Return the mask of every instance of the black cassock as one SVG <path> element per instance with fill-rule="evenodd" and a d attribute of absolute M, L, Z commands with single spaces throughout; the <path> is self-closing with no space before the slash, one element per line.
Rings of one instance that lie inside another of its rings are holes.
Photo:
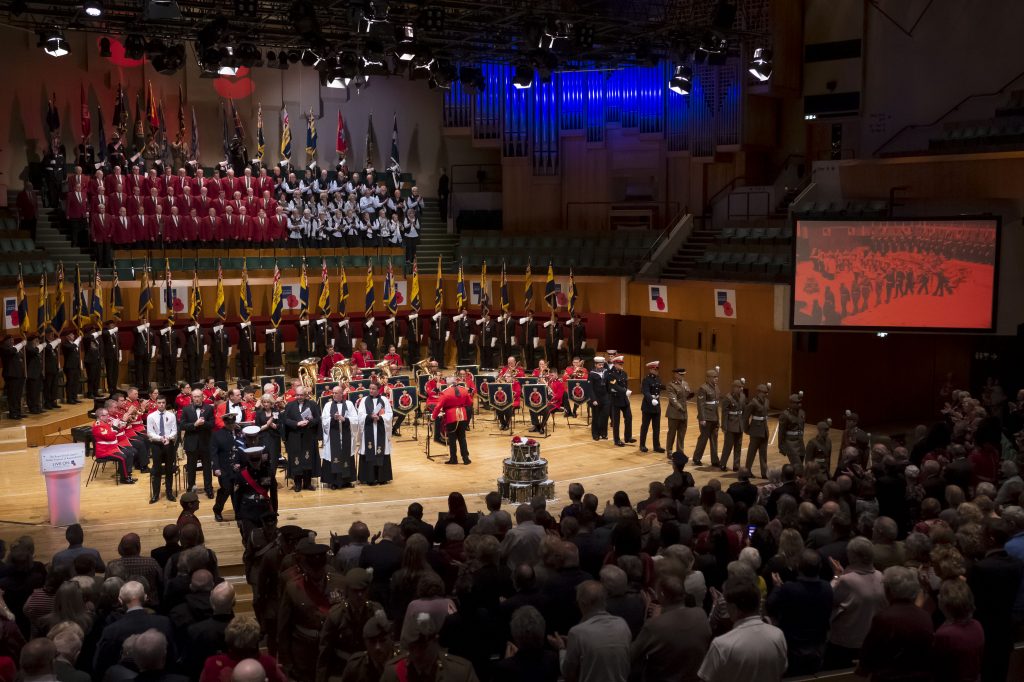
<path fill-rule="evenodd" d="M 320 460 L 317 444 L 320 434 L 320 411 L 316 403 L 307 399 L 301 403 L 297 400 L 287 404 L 284 415 L 284 421 L 286 432 L 286 449 L 288 460 L 288 470 L 291 477 L 308 475 L 319 476 Z M 303 420 L 303 412 L 308 410 L 309 422 L 305 427 L 298 427 L 297 423 Z"/>
<path fill-rule="evenodd" d="M 390 437 L 393 412 L 389 401 L 382 396 L 366 396 L 360 402 L 358 410 L 358 419 L 362 426 L 359 462 L 359 482 L 369 484 L 387 483 L 393 479 L 391 459 L 391 442 Z M 377 422 L 373 421 L 372 416 L 377 413 L 381 415 Z"/>
<path fill-rule="evenodd" d="M 356 466 L 353 451 L 354 440 L 353 435 L 357 413 L 351 402 L 346 400 L 339 403 L 332 400 L 325 405 L 322 418 L 323 442 L 321 469 L 321 482 L 328 485 L 349 485 L 356 477 Z M 348 418 L 344 421 L 340 422 L 334 417 L 339 413 Z"/>

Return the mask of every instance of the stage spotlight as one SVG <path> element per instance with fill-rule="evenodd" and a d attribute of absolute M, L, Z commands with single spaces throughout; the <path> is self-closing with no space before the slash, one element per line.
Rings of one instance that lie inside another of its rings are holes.
<path fill-rule="evenodd" d="M 136 34 L 129 34 L 124 40 L 125 57 L 134 60 L 142 60 L 144 57 L 146 44 L 143 36 Z"/>
<path fill-rule="evenodd" d="M 218 75 L 225 76 L 236 76 L 238 69 L 234 54 L 234 47 L 228 46 L 220 50 L 219 66 L 217 68 Z"/>
<path fill-rule="evenodd" d="M 432 5 L 423 9 L 419 16 L 418 24 L 420 28 L 428 32 L 439 33 L 444 31 L 444 12 L 442 8 L 438 6 Z"/>
<path fill-rule="evenodd" d="M 99 40 L 99 56 L 102 58 L 110 58 L 112 55 L 110 47 L 111 47 L 109 38 L 104 37 Z"/>
<path fill-rule="evenodd" d="M 262 54 L 253 43 L 243 43 L 238 46 L 236 55 L 240 66 L 251 68 L 255 66 L 262 66 Z"/>
<path fill-rule="evenodd" d="M 772 74 L 772 52 L 767 48 L 755 48 L 754 55 L 750 67 L 747 71 L 761 82 L 769 80 Z"/>
<path fill-rule="evenodd" d="M 485 90 L 486 84 L 482 70 L 477 67 L 467 67 L 465 66 L 460 69 L 459 78 L 463 87 L 467 94 L 474 95 L 481 93 Z"/>
<path fill-rule="evenodd" d="M 83 4 L 83 9 L 86 15 L 93 18 L 100 17 L 103 12 L 102 2 L 99 0 L 86 0 Z"/>
<path fill-rule="evenodd" d="M 253 18 L 257 17 L 258 9 L 258 4 L 257 0 L 235 0 L 235 11 L 236 15 Z"/>
<path fill-rule="evenodd" d="M 724 64 L 727 56 L 728 48 L 728 40 L 724 35 L 712 32 L 708 32 L 701 39 L 694 56 L 695 63 L 701 63 L 706 60 L 708 64 L 715 65 L 720 65 Z"/>
<path fill-rule="evenodd" d="M 594 41 L 594 30 L 592 26 L 588 24 L 579 23 L 575 25 L 575 39 L 577 44 L 580 48 L 589 49 L 593 47 Z"/>
<path fill-rule="evenodd" d="M 673 75 L 669 82 L 669 89 L 673 92 L 680 95 L 689 95 L 692 81 L 692 68 L 686 65 L 677 65 L 674 69 Z"/>
<path fill-rule="evenodd" d="M 58 28 L 54 28 L 46 34 L 43 43 L 44 52 L 53 57 L 61 57 L 69 54 L 69 46 L 62 32 Z"/>
<path fill-rule="evenodd" d="M 301 61 L 303 65 L 310 67 L 316 67 L 323 62 L 323 58 L 311 49 L 306 48 L 301 55 Z"/>
<path fill-rule="evenodd" d="M 514 88 L 519 89 L 526 89 L 531 88 L 535 77 L 535 72 L 532 66 L 525 65 L 517 65 L 514 74 L 512 81 Z"/>
<path fill-rule="evenodd" d="M 396 46 L 395 53 L 400 60 L 408 62 L 414 59 L 417 53 L 417 49 L 414 32 L 414 28 L 412 24 L 406 24 L 400 28 L 398 44 Z"/>

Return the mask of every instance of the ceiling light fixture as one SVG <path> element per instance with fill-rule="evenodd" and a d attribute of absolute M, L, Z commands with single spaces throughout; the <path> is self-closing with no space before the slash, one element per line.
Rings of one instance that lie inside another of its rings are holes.
<path fill-rule="evenodd" d="M 669 89 L 673 92 L 680 95 L 687 95 L 690 93 L 693 73 L 692 68 L 687 65 L 677 65 L 674 69 L 673 75 L 669 81 Z"/>
<path fill-rule="evenodd" d="M 93 18 L 100 17 L 103 12 L 103 6 L 101 0 L 86 0 L 83 4 L 83 9 L 86 15 Z"/>
<path fill-rule="evenodd" d="M 748 72 L 761 82 L 768 81 L 771 77 L 773 71 L 772 62 L 772 53 L 770 49 L 760 47 L 755 49 L 753 58 L 750 65 Z"/>
<path fill-rule="evenodd" d="M 61 57 L 69 54 L 69 46 L 67 41 L 60 29 L 54 27 L 45 37 L 43 43 L 43 48 L 46 53 L 53 57 Z"/>

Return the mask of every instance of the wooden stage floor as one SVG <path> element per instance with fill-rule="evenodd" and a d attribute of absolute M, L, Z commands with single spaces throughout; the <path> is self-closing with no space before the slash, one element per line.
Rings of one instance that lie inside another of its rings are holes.
<path fill-rule="evenodd" d="M 444 510 L 449 492 L 462 491 L 471 510 L 484 509 L 483 496 L 496 488 L 496 478 L 502 474 L 501 460 L 509 455 L 509 436 L 495 434 L 497 430 L 489 412 L 482 412 L 468 437 L 472 465 L 445 466 L 446 455 L 435 444 L 432 461 L 424 455 L 425 428 L 419 428 L 419 441 L 412 441 L 410 424 L 403 428 L 403 438 L 393 442 L 393 482 L 384 486 L 358 486 L 353 489 L 296 492 L 280 489 L 280 525 L 295 524 L 314 529 L 325 542 L 332 531 L 345 534 L 352 521 L 363 520 L 375 532 L 387 521 L 400 521 L 409 503 L 420 502 L 425 508 L 424 518 L 433 522 L 438 512 Z M 549 505 L 556 514 L 567 502 L 567 486 L 576 480 L 605 503 L 618 489 L 626 491 L 634 503 L 646 497 L 649 481 L 662 480 L 672 471 L 664 454 L 638 452 L 639 443 L 618 448 L 609 441 L 593 442 L 585 419 L 573 420 L 570 429 L 560 417 L 552 436 L 541 440 L 541 456 L 549 460 L 549 477 L 554 480 L 557 500 Z M 82 473 L 81 518 L 88 546 L 98 548 L 104 557 L 115 557 L 117 542 L 124 533 L 137 532 L 142 536 L 144 553 L 161 544 L 161 528 L 176 519 L 180 506 L 164 501 L 149 505 L 149 476 L 143 474 L 134 486 L 116 486 L 108 473 L 85 487 L 86 468 Z M 35 538 L 38 560 L 47 562 L 53 553 L 65 547 L 64 529 L 49 526 L 44 478 L 39 473 L 38 448 L 30 447 L 0 454 L 0 537 L 9 543 L 24 534 Z M 201 495 L 200 517 L 208 545 L 217 552 L 223 565 L 240 564 L 242 548 L 235 523 L 215 523 L 211 512 L 212 501 Z M 689 468 L 699 485 L 719 476 L 727 486 L 736 476 L 707 466 L 700 468 Z M 694 405 L 690 403 L 685 452 L 692 456 L 698 434 Z M 640 396 L 632 397 L 633 437 L 638 438 L 640 422 Z M 785 460 L 775 445 L 769 445 L 769 466 L 781 466 Z M 524 426 L 517 422 L 515 433 L 529 436 Z M 666 422 L 662 418 L 662 446 Z M 709 453 L 704 454 L 705 465 L 710 461 Z M 283 474 L 278 474 L 279 484 L 283 486 Z"/>

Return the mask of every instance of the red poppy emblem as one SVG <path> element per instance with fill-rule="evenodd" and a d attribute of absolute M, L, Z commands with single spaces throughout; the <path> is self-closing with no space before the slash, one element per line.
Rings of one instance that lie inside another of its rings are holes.
<path fill-rule="evenodd" d="M 410 409 L 412 406 L 412 398 L 408 392 L 404 392 L 399 398 L 399 406 L 403 409 Z"/>
<path fill-rule="evenodd" d="M 290 308 L 294 308 L 298 307 L 299 303 L 297 296 L 293 295 L 289 295 L 287 298 L 287 306 Z"/>
<path fill-rule="evenodd" d="M 399 305 L 400 305 L 404 304 L 405 300 L 403 295 L 401 291 L 397 291 L 396 294 L 396 300 Z"/>
<path fill-rule="evenodd" d="M 485 396 L 489 395 L 489 383 L 482 383 L 479 388 L 480 394 Z"/>
<path fill-rule="evenodd" d="M 532 406 L 538 406 L 543 404 L 543 400 L 542 396 L 541 391 L 532 391 L 529 399 Z"/>
<path fill-rule="evenodd" d="M 493 396 L 493 400 L 499 404 L 503 404 L 507 402 L 508 398 L 507 394 L 504 389 L 498 389 Z"/>
<path fill-rule="evenodd" d="M 572 392 L 572 397 L 574 401 L 580 402 L 585 399 L 585 392 L 582 386 L 578 384 L 573 387 Z"/>
<path fill-rule="evenodd" d="M 172 304 L 173 309 L 176 313 L 184 311 L 185 307 L 184 303 L 179 297 L 175 297 Z"/>

